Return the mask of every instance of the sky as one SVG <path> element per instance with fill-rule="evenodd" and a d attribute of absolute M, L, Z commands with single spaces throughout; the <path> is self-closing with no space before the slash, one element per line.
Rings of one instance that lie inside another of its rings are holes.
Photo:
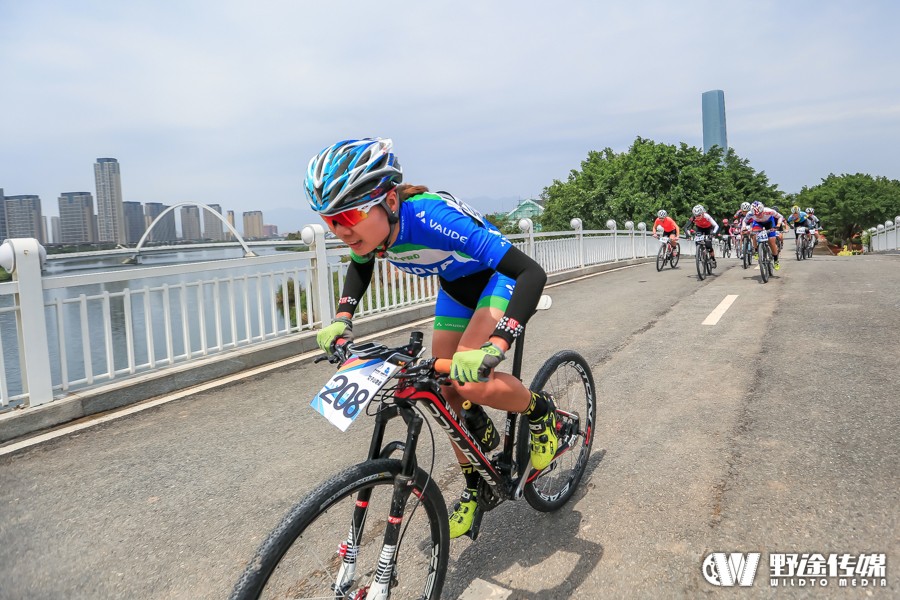
<path fill-rule="evenodd" d="M 218 204 L 237 213 L 258 209 L 284 233 L 317 220 L 308 207 L 302 185 L 309 157 L 338 140 L 363 137 L 391 138 L 408 182 L 448 191 L 485 212 L 508 211 L 580 166 L 590 150 L 626 151 L 637 136 L 663 143 L 702 146 L 701 93 L 724 89 L 728 145 L 787 193 L 816 185 L 830 173 L 866 173 L 900 180 L 900 2 L 887 1 L 560 1 L 445 1 L 167 0 L 126 2 L 107 0 L 0 0 L 0 186 L 6 195 L 38 194 L 45 215 L 57 215 L 60 192 L 95 191 L 93 164 L 99 156 L 119 159 L 124 201 L 175 203 L 189 201 Z"/>

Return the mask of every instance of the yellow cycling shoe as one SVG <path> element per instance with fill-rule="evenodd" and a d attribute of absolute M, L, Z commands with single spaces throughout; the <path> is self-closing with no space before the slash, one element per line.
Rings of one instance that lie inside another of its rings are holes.
<path fill-rule="evenodd" d="M 476 512 L 477 506 L 477 491 L 473 489 L 467 488 L 462 493 L 459 501 L 454 505 L 454 510 L 449 517 L 449 528 L 450 538 L 454 539 L 466 534 L 472 527 Z"/>
<path fill-rule="evenodd" d="M 551 463 L 556 454 L 558 447 L 558 438 L 556 428 L 557 424 L 554 405 L 549 395 L 544 395 L 549 405 L 547 414 L 543 417 L 536 421 L 529 420 L 529 427 L 531 435 L 531 460 L 533 468 L 537 470 L 543 470 Z"/>

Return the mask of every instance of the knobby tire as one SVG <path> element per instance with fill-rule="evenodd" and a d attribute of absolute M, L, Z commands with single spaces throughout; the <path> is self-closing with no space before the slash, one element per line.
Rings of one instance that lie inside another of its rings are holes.
<path fill-rule="evenodd" d="M 372 583 L 381 551 L 395 479 L 401 473 L 401 462 L 394 459 L 377 459 L 353 466 L 331 478 L 293 507 L 258 549 L 229 597 L 233 600 L 256 599 L 262 597 L 319 598 L 351 598 Z M 437 486 L 426 471 L 417 468 L 404 514 L 402 534 L 396 553 L 396 586 L 391 589 L 391 598 L 439 598 L 445 580 L 449 550 L 449 536 L 446 504 Z M 358 545 L 356 575 L 345 595 L 337 595 L 332 588 L 342 561 L 338 553 L 339 546 L 348 539 L 358 495 L 364 488 L 372 491 Z"/>

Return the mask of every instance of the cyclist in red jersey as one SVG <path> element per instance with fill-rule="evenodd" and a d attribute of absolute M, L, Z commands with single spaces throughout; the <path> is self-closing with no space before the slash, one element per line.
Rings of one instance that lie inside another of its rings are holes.
<path fill-rule="evenodd" d="M 695 225 L 697 232 L 702 233 L 708 236 L 715 235 L 719 229 L 718 223 L 708 214 L 703 206 L 698 204 L 692 208 L 692 216 L 685 227 L 688 228 L 691 224 Z M 717 266 L 713 248 L 711 238 L 707 237 L 705 244 L 710 258 L 712 269 Z"/>
<path fill-rule="evenodd" d="M 677 240 L 680 235 L 680 229 L 675 221 L 670 217 L 664 209 L 657 212 L 657 218 L 654 222 L 652 228 L 654 238 L 659 238 L 658 228 L 662 226 L 663 235 L 669 237 L 673 252 L 677 254 L 678 251 Z"/>

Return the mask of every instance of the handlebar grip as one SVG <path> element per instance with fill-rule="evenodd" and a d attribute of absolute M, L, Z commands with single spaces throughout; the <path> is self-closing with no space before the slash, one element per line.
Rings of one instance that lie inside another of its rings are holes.
<path fill-rule="evenodd" d="M 451 370 L 452 360 L 450 359 L 437 359 L 434 364 L 434 370 L 440 373 L 449 374 Z"/>

